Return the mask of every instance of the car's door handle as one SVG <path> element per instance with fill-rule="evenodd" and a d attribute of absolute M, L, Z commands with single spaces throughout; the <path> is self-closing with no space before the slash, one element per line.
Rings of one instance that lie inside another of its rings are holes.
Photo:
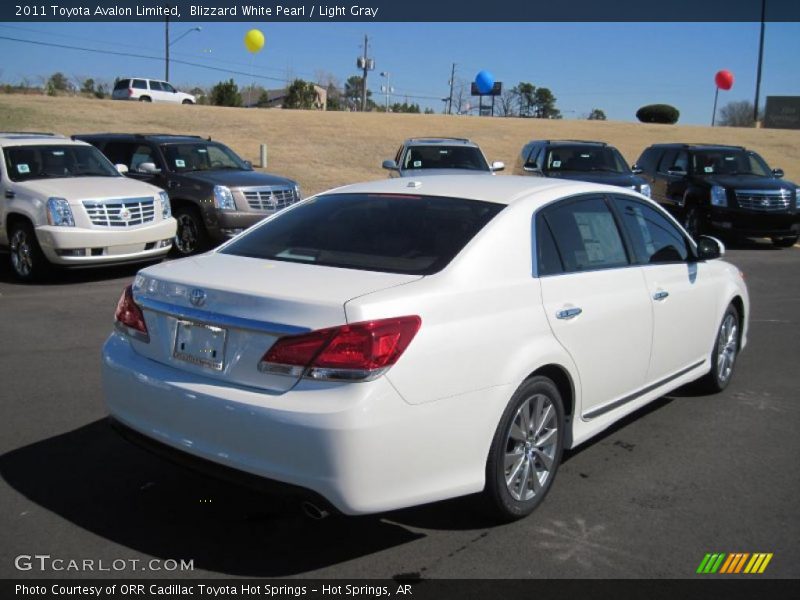
<path fill-rule="evenodd" d="M 663 300 L 669 296 L 669 292 L 665 290 L 657 290 L 653 295 L 653 299 L 657 301 Z"/>
<path fill-rule="evenodd" d="M 13 199 L 15 196 L 14 192 L 10 190 L 5 190 L 5 191 L 4 195 L 6 199 Z"/>
<path fill-rule="evenodd" d="M 582 309 L 577 307 L 558 310 L 555 316 L 559 319 L 566 320 L 571 319 L 577 316 L 582 313 Z"/>

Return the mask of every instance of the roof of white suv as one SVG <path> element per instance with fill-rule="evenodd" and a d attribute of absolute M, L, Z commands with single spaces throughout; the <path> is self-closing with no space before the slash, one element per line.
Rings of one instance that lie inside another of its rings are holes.
<path fill-rule="evenodd" d="M 13 146 L 42 145 L 56 144 L 63 145 L 86 145 L 84 142 L 73 140 L 58 134 L 35 132 L 0 132 L 0 147 Z"/>
<path fill-rule="evenodd" d="M 603 191 L 620 192 L 620 188 L 604 185 L 571 180 L 561 180 L 553 178 L 535 178 L 519 176 L 504 176 L 498 177 L 488 174 L 468 177 L 457 175 L 433 175 L 421 177 L 396 178 L 360 183 L 337 188 L 327 193 L 397 194 L 454 197 L 505 204 L 510 204 L 516 200 L 548 190 L 559 190 L 563 193 L 581 193 Z M 541 196 L 544 203 L 550 200 L 550 195 L 546 194 Z"/>

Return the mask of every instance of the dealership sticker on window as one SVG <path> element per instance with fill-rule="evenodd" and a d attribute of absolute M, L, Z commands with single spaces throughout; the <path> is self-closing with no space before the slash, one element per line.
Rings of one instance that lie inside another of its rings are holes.
<path fill-rule="evenodd" d="M 179 168 L 184 168 L 185 166 L 185 161 L 181 159 L 176 159 L 175 162 L 175 166 Z"/>
<path fill-rule="evenodd" d="M 557 168 L 559 168 L 561 165 L 561 161 L 557 160 L 556 160 L 552 162 L 552 167 Z"/>
<path fill-rule="evenodd" d="M 422 166 L 422 161 L 416 160 L 417 161 L 413 161 L 413 166 L 414 168 L 418 168 Z"/>
<path fill-rule="evenodd" d="M 199 153 L 207 153 L 207 150 L 204 148 L 198 148 L 197 151 Z"/>
<path fill-rule="evenodd" d="M 52 155 L 57 156 L 64 156 L 64 151 L 62 150 L 54 150 L 53 152 L 52 150 Z"/>
<path fill-rule="evenodd" d="M 705 173 L 712 173 L 714 170 L 713 166 L 707 166 L 703 169 Z"/>
<path fill-rule="evenodd" d="M 30 173 L 30 169 L 29 165 L 24 163 L 21 163 L 16 166 L 18 173 L 22 174 L 26 174 Z"/>

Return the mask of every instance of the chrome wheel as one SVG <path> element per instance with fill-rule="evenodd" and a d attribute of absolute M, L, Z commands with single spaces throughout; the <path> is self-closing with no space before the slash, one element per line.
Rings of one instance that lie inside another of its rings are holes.
<path fill-rule="evenodd" d="M 10 255 L 13 269 L 20 278 L 30 278 L 34 268 L 33 249 L 28 232 L 24 229 L 16 229 L 13 233 L 10 242 Z"/>
<path fill-rule="evenodd" d="M 718 335 L 717 346 L 717 374 L 720 384 L 726 384 L 732 373 L 738 348 L 738 324 L 736 315 L 729 312 L 724 318 Z"/>
<path fill-rule="evenodd" d="M 199 240 L 198 226 L 191 214 L 183 213 L 176 216 L 177 224 L 177 229 L 175 239 L 175 245 L 179 252 L 186 255 L 191 254 L 198 249 L 198 238 Z"/>
<path fill-rule="evenodd" d="M 543 394 L 537 394 L 523 401 L 512 420 L 506 438 L 504 463 L 505 467 L 505 480 L 508 491 L 513 499 L 519 501 L 528 501 L 538 494 L 546 486 L 555 462 L 556 453 L 560 443 L 556 410 L 551 400 Z"/>

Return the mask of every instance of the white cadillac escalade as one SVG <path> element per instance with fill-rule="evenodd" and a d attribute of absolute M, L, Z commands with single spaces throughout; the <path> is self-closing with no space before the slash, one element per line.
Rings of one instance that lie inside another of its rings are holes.
<path fill-rule="evenodd" d="M 75 267 L 157 260 L 164 257 L 171 248 L 176 228 L 167 193 L 152 185 L 124 177 L 102 154 L 91 145 L 52 134 L 17 133 L 0 133 L 0 248 L 9 248 L 12 270 L 21 280 L 30 280 L 39 276 L 51 265 Z"/>

